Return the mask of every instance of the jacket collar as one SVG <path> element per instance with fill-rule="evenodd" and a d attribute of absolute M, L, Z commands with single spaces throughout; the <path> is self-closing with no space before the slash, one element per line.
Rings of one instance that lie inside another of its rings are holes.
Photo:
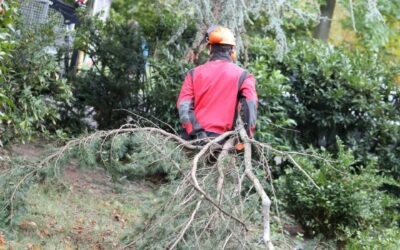
<path fill-rule="evenodd" d="M 229 62 L 232 62 L 232 59 L 228 53 L 220 52 L 217 52 L 213 53 L 213 54 L 210 60 L 210 61 L 221 60 Z"/>

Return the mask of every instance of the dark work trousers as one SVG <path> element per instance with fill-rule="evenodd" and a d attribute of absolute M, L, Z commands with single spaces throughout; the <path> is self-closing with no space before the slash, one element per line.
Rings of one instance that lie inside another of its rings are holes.
<path fill-rule="evenodd" d="M 219 136 L 220 136 L 220 134 L 212 132 L 206 131 L 201 131 L 197 133 L 194 135 L 188 135 L 185 129 L 184 128 L 181 132 L 181 138 L 188 141 L 193 140 L 197 140 L 209 138 L 209 139 L 213 139 Z M 213 150 L 212 154 L 209 155 L 207 159 L 207 163 L 213 165 L 217 162 L 219 154 L 221 153 L 221 149 L 219 148 Z M 196 144 L 198 145 L 203 146 L 208 142 L 206 141 L 201 141 Z M 217 143 L 223 145 L 229 138 L 229 137 Z"/>
<path fill-rule="evenodd" d="M 200 131 L 194 134 L 188 135 L 185 129 L 182 129 L 181 134 L 181 138 L 188 141 L 195 140 L 199 140 L 203 139 L 208 138 L 212 139 L 218 137 L 220 134 L 212 132 L 206 131 Z M 218 143 L 222 145 L 226 140 L 221 141 L 223 142 L 220 142 Z"/>

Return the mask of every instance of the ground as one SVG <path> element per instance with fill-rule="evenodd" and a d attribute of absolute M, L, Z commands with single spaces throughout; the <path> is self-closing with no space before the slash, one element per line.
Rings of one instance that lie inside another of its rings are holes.
<path fill-rule="evenodd" d="M 33 185 L 28 193 L 26 213 L 16 219 L 18 226 L 15 230 L 18 237 L 12 241 L 6 241 L 6 245 L 11 245 L 13 249 L 30 249 L 34 250 L 45 249 L 117 249 L 122 247 L 121 240 L 129 231 L 134 224 L 143 223 L 140 209 L 144 200 L 155 200 L 152 183 L 144 181 L 127 182 L 122 185 L 115 185 L 104 170 L 100 168 L 86 169 L 80 169 L 76 162 L 72 161 L 67 167 L 61 180 L 56 182 L 47 181 Z M 35 143 L 13 146 L 11 150 L 11 155 L 33 160 L 41 156 L 48 146 L 39 141 Z"/>

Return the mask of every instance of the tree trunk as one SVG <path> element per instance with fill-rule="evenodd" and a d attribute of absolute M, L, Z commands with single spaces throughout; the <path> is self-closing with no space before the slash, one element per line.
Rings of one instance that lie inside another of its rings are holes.
<path fill-rule="evenodd" d="M 313 37 L 317 39 L 319 39 L 325 41 L 328 39 L 330 31 L 332 20 L 333 15 L 336 4 L 336 0 L 326 0 L 326 4 L 321 4 L 320 8 L 321 12 L 321 18 L 320 22 L 314 29 Z"/>

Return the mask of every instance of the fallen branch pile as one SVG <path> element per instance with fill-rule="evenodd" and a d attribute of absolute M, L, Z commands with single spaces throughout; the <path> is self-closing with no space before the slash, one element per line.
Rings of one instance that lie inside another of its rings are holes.
<path fill-rule="evenodd" d="M 265 190 L 271 177 L 267 156 L 271 153 L 285 157 L 303 172 L 315 186 L 313 181 L 295 161 L 290 153 L 277 150 L 268 145 L 253 140 L 248 137 L 242 125 L 238 130 L 228 132 L 216 138 L 203 141 L 201 146 L 196 142 L 188 142 L 175 135 L 157 128 L 145 127 L 123 127 L 119 129 L 107 131 L 99 131 L 88 136 L 70 141 L 63 147 L 42 160 L 34 166 L 26 166 L 24 172 L 8 194 L 8 201 L 3 204 L 2 212 L 8 211 L 8 220 L 11 227 L 15 209 L 15 202 L 17 194 L 25 184 L 30 182 L 44 169 L 52 169 L 56 176 L 61 175 L 62 162 L 64 157 L 75 148 L 84 147 L 94 141 L 100 141 L 99 150 L 101 156 L 106 141 L 111 142 L 110 154 L 119 137 L 139 134 L 144 137 L 144 141 L 151 150 L 150 154 L 159 154 L 159 161 L 167 161 L 172 165 L 177 173 L 175 178 L 163 187 L 160 195 L 161 203 L 151 214 L 145 224 L 137 228 L 133 237 L 128 237 L 129 242 L 121 249 L 166 249 L 186 248 L 191 249 L 239 249 L 274 249 L 271 237 L 270 214 L 271 200 Z M 188 161 L 178 161 L 172 156 L 177 153 L 187 155 Z M 240 140 L 244 145 L 244 154 L 235 150 L 235 146 Z M 252 145 L 259 157 L 257 161 L 252 160 Z M 164 150 L 167 143 L 174 144 L 173 150 Z M 0 177 L 9 174 L 8 170 L 0 171 Z M 254 164 L 263 171 L 255 173 Z"/>

